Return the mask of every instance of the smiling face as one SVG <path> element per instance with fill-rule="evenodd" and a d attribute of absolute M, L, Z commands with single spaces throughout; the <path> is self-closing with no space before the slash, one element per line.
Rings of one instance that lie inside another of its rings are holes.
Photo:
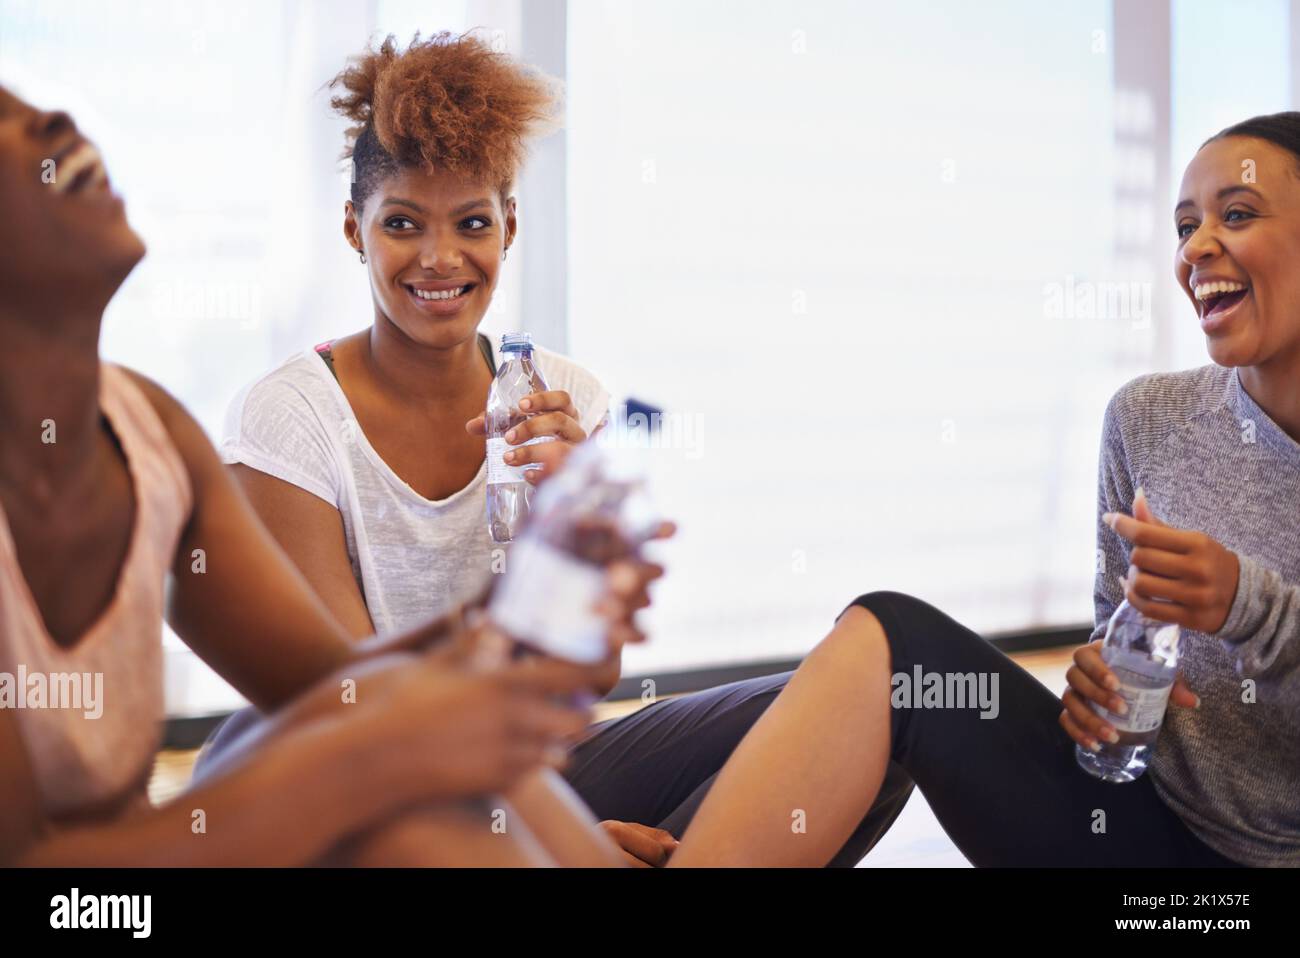
<path fill-rule="evenodd" d="M 1181 185 L 1175 219 L 1179 245 L 1175 266 L 1177 279 L 1199 315 L 1211 358 L 1222 367 L 1259 366 L 1280 358 L 1300 356 L 1300 189 L 1299 160 L 1287 150 L 1259 138 L 1231 136 L 1205 144 L 1188 166 Z"/>
<path fill-rule="evenodd" d="M 501 200 L 500 189 L 442 174 L 428 174 L 417 168 L 404 167 L 379 182 L 359 213 L 350 201 L 345 208 L 345 235 L 354 249 L 365 252 L 378 321 L 392 323 L 410 342 L 435 348 L 450 348 L 474 336 L 495 291 L 504 251 L 513 241 L 516 230 L 515 199 Z"/>
<path fill-rule="evenodd" d="M 46 318 L 66 305 L 106 303 L 145 252 L 143 243 L 127 223 L 122 200 L 112 192 L 100 156 L 66 113 L 40 111 L 0 87 L 0 208 L 6 212 L 0 219 L 0 288 L 5 289 L 6 304 L 19 312 Z"/>

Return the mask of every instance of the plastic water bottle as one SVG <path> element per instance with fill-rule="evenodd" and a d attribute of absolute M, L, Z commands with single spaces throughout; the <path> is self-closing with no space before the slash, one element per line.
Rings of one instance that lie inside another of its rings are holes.
<path fill-rule="evenodd" d="M 524 479 L 526 471 L 541 468 L 537 463 L 518 466 L 507 464 L 503 458 L 507 450 L 554 440 L 551 436 L 532 438 L 521 446 L 512 446 L 505 441 L 504 434 L 530 417 L 519 409 L 519 401 L 529 395 L 547 390 L 548 386 L 534 359 L 532 338 L 528 333 L 503 334 L 501 346 L 502 363 L 490 388 L 485 414 L 487 437 L 487 522 L 492 540 L 497 543 L 512 542 L 530 509 L 535 489 Z"/>
<path fill-rule="evenodd" d="M 1092 702 L 1093 709 L 1117 731 L 1119 740 L 1116 744 L 1100 741 L 1100 751 L 1094 752 L 1082 746 L 1075 746 L 1079 765 L 1094 776 L 1110 782 L 1132 782 L 1145 773 L 1164 717 L 1177 670 L 1180 647 L 1179 625 L 1154 620 L 1140 613 L 1124 599 L 1109 620 L 1101 656 L 1121 684 L 1116 693 L 1126 702 L 1127 714 L 1120 716 Z"/>
<path fill-rule="evenodd" d="M 508 552 L 504 577 L 489 601 L 489 616 L 525 650 L 583 663 L 599 662 L 607 653 L 608 623 L 594 609 L 606 591 L 605 574 L 611 562 L 639 553 L 661 524 L 646 487 L 648 438 L 645 431 L 633 431 L 631 443 L 625 431 L 615 443 L 601 433 L 580 445 L 556 474 L 539 491 L 530 521 Z"/>

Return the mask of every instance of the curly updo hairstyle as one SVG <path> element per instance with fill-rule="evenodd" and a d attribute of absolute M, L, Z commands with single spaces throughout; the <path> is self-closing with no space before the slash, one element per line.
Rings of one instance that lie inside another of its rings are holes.
<path fill-rule="evenodd" d="M 331 98 L 331 107 L 351 121 L 343 156 L 352 162 L 351 198 L 359 212 L 381 179 L 405 167 L 418 167 L 429 173 L 444 172 L 492 185 L 505 200 L 525 159 L 530 141 L 559 126 L 562 95 L 559 81 L 525 65 L 469 33 L 457 36 L 445 31 L 422 41 L 418 32 L 405 51 L 399 51 L 392 35 L 350 62 L 329 84 L 343 91 Z"/>

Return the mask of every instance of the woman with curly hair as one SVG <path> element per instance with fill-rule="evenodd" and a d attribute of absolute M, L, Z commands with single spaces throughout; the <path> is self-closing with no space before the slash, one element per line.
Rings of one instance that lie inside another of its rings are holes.
<path fill-rule="evenodd" d="M 354 123 L 347 136 L 354 177 L 343 217 L 344 235 L 366 270 L 375 307 L 366 329 L 295 355 L 245 389 L 231 404 L 222 454 L 269 529 L 342 625 L 358 639 L 435 615 L 481 584 L 494 555 L 484 516 L 486 469 L 483 412 L 497 357 L 478 330 L 492 300 L 502 263 L 520 231 L 513 185 L 531 141 L 559 121 L 556 84 L 475 37 L 442 33 L 399 50 L 391 36 L 336 76 L 333 106 Z M 598 724 L 573 743 L 568 782 L 635 864 L 663 865 L 732 749 L 790 678 L 786 672 L 655 703 L 632 715 Z M 543 349 L 538 357 L 551 389 L 520 403 L 535 414 L 507 436 L 510 464 L 540 463 L 530 482 L 541 480 L 603 421 L 609 397 L 594 376 L 571 361 Z M 846 842 L 837 863 L 857 862 L 907 800 L 901 789 Z M 196 771 L 202 777 L 209 757 L 230 750 L 259 718 L 245 710 L 217 731 Z M 607 659 L 596 691 L 605 695 L 619 679 L 621 648 Z M 542 435 L 558 441 L 525 444 Z"/>

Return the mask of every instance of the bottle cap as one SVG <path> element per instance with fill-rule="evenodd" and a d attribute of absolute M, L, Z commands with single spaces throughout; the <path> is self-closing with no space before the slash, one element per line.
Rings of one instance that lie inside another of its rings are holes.
<path fill-rule="evenodd" d="M 502 335 L 501 346 L 502 351 L 517 351 L 526 349 L 531 350 L 533 347 L 533 341 L 530 333 L 526 332 L 518 332 L 514 333 L 506 333 Z"/>

